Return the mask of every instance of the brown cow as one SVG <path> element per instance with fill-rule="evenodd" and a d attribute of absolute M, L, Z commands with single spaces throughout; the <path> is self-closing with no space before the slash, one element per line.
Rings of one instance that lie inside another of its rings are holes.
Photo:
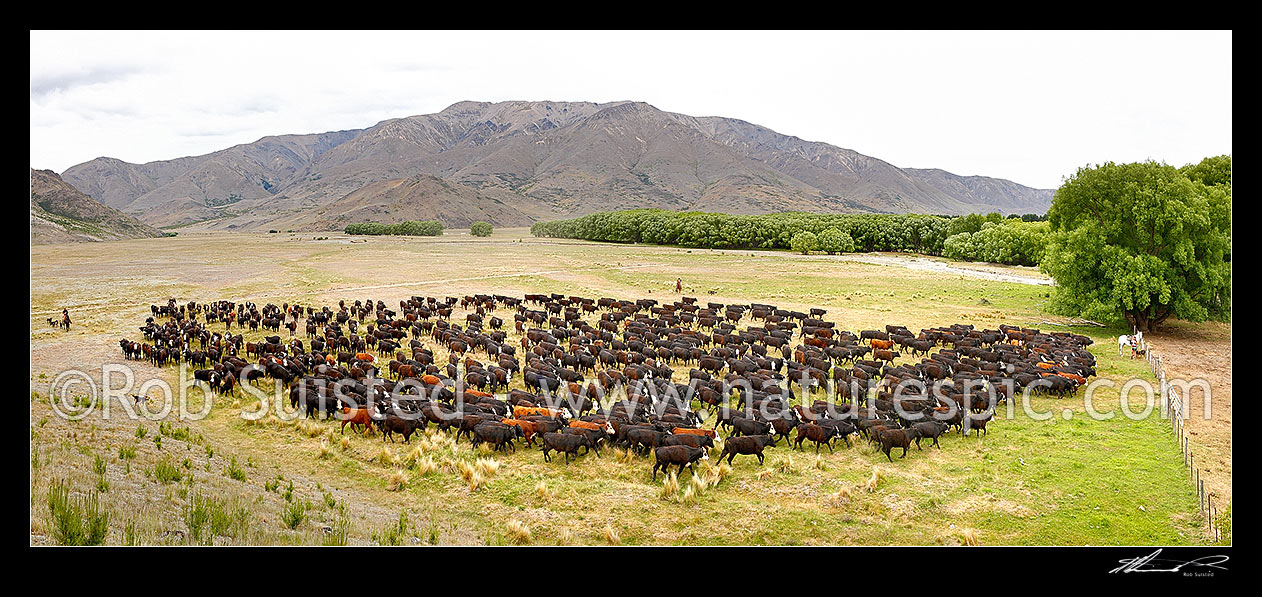
<path fill-rule="evenodd" d="M 362 432 L 367 432 L 371 427 L 373 423 L 370 411 L 366 409 L 362 409 L 347 407 L 342 408 L 342 418 L 341 431 L 343 434 L 346 425 L 351 423 L 353 430 L 357 424 L 363 426 Z"/>

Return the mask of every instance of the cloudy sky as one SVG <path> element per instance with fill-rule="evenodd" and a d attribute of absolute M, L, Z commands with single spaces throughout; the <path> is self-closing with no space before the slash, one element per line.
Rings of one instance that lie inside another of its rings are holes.
<path fill-rule="evenodd" d="M 937 167 L 959 174 L 996 176 L 1039 188 L 1055 188 L 1081 165 L 1154 159 L 1177 165 L 1232 151 L 1232 36 L 1230 32 L 997 32 L 543 32 L 496 32 L 31 32 L 31 167 L 58 171 L 102 155 L 137 163 L 207 153 L 268 135 L 364 128 L 388 118 L 434 113 L 460 100 L 645 101 L 661 109 L 690 115 L 736 117 L 786 134 L 847 148 L 905 167 Z"/>

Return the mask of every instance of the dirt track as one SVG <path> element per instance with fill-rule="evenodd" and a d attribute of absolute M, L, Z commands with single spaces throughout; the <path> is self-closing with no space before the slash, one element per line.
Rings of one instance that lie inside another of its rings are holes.
<path fill-rule="evenodd" d="M 1194 324 L 1177 321 L 1165 324 L 1159 331 L 1145 334 L 1145 340 L 1163 359 L 1168 382 L 1177 379 L 1192 380 L 1200 378 L 1208 381 L 1212 391 L 1209 418 L 1205 417 L 1205 401 L 1200 390 L 1194 390 L 1184 398 L 1189 439 L 1196 464 L 1217 507 L 1221 509 L 1232 502 L 1231 476 L 1232 468 L 1231 424 L 1232 410 L 1231 394 L 1232 390 L 1231 368 L 1232 358 L 1231 330 L 1229 325 L 1212 323 Z"/>

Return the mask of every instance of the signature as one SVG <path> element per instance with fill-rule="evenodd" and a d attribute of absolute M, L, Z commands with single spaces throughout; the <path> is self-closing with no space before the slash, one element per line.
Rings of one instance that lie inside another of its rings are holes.
<path fill-rule="evenodd" d="M 1118 560 L 1122 565 L 1110 571 L 1110 573 L 1151 572 L 1178 572 L 1187 566 L 1226 570 L 1221 564 L 1227 561 L 1229 557 L 1225 555 L 1213 555 L 1182 562 L 1170 559 L 1161 559 L 1157 557 L 1163 551 L 1159 549 L 1148 556 Z"/>

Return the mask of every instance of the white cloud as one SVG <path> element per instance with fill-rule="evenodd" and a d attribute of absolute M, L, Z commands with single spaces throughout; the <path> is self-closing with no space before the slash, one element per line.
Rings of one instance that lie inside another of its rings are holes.
<path fill-rule="evenodd" d="M 960 174 L 996 176 L 1047 189 L 1080 166 L 1095 162 L 1155 159 L 1180 164 L 1231 151 L 1231 33 L 1035 32 L 538 32 L 31 32 L 31 166 L 60 170 L 104 154 L 136 163 L 206 153 L 269 135 L 364 128 L 384 119 L 436 112 L 459 100 L 645 101 L 662 109 L 697 116 L 729 116 L 765 126 L 782 133 L 841 146 L 906 167 L 937 167 Z"/>

